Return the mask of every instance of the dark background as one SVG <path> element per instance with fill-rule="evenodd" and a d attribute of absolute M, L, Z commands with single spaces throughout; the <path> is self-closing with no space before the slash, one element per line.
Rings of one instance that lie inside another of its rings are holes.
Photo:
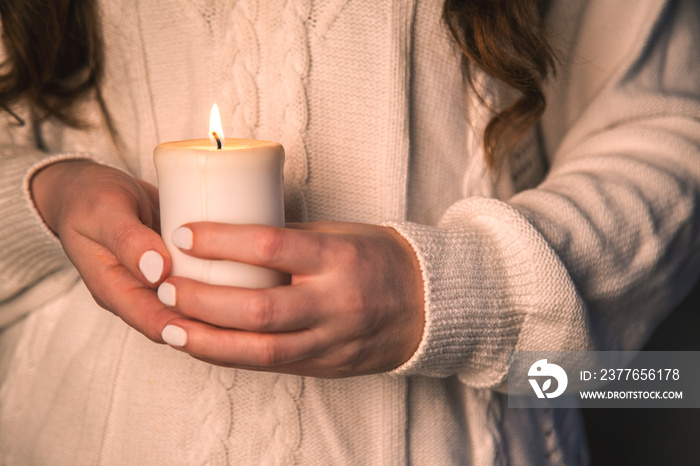
<path fill-rule="evenodd" d="M 700 465 L 700 409 L 582 409 L 585 420 L 592 466 L 649 465 Z M 700 351 L 700 281 L 689 296 L 661 324 L 643 349 L 651 351 Z"/>

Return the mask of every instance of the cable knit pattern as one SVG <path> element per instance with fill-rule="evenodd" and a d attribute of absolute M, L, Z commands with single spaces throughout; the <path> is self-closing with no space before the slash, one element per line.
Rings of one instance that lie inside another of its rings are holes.
<path fill-rule="evenodd" d="M 253 446 L 254 455 L 260 465 L 288 465 L 299 464 L 300 460 L 298 452 L 302 440 L 299 402 L 301 398 L 303 386 L 303 378 L 289 375 L 269 374 L 256 378 L 262 382 L 257 388 L 261 391 L 257 394 L 256 412 L 260 413 L 258 420 L 258 433 Z"/>
<path fill-rule="evenodd" d="M 264 91 L 278 98 L 269 100 L 268 115 L 265 124 L 269 131 L 278 131 L 281 141 L 291 156 L 290 165 L 285 174 L 295 185 L 303 182 L 306 170 L 301 170 L 296 159 L 306 160 L 306 150 L 303 144 L 303 135 L 308 122 L 308 113 L 304 79 L 308 73 L 310 61 L 305 23 L 310 13 L 310 0 L 278 0 L 275 4 L 271 5 L 267 14 L 267 24 L 259 23 L 261 27 L 265 26 L 264 34 L 269 48 L 265 80 L 265 84 L 271 86 Z"/>
<path fill-rule="evenodd" d="M 303 192 L 308 173 L 305 137 L 308 120 L 308 107 L 305 83 L 310 64 L 308 40 L 306 25 L 311 9 L 311 0 L 276 0 L 268 4 L 265 20 L 258 23 L 258 34 L 267 45 L 267 55 L 259 87 L 266 93 L 266 106 L 262 111 L 266 113 L 261 126 L 256 135 L 263 139 L 275 139 L 284 145 L 286 157 L 285 164 L 285 201 L 287 219 L 299 221 L 306 219 L 306 210 Z"/>
<path fill-rule="evenodd" d="M 303 218 L 304 211 L 300 188 L 306 177 L 306 151 L 303 138 L 308 118 L 306 98 L 303 79 L 308 70 L 309 60 L 305 25 L 310 9 L 310 1 L 288 0 L 260 9 L 257 1 L 237 0 L 228 6 L 230 13 L 224 16 L 216 2 L 207 2 L 198 5 L 198 10 L 206 20 L 216 40 L 218 30 L 223 29 L 225 48 L 221 49 L 222 68 L 231 70 L 236 79 L 223 80 L 222 108 L 228 109 L 231 123 L 226 125 L 233 131 L 232 137 L 263 137 L 280 141 L 286 147 L 285 182 L 288 197 L 286 205 L 289 216 L 298 219 Z M 260 386 L 256 405 L 266 428 L 259 431 L 255 443 L 261 446 L 253 455 L 265 464 L 294 464 L 295 450 L 299 447 L 301 428 L 297 403 L 301 394 L 301 381 L 294 378 L 278 377 L 267 385 Z M 237 395 L 232 371 L 213 369 L 197 398 L 197 412 L 203 416 L 200 438 L 189 460 L 199 465 L 207 453 L 211 455 L 206 464 L 225 464 L 232 448 L 227 439 L 230 435 L 232 423 L 237 422 L 235 415 Z M 268 58 L 261 64 L 261 43 L 258 37 L 259 30 L 264 35 L 265 54 Z M 265 89 L 264 102 L 269 103 L 260 109 L 259 89 Z M 222 21 L 228 22 L 227 27 L 217 26 Z"/>
<path fill-rule="evenodd" d="M 221 66 L 223 70 L 229 70 L 234 79 L 223 79 L 221 97 L 223 113 L 222 118 L 226 123 L 229 137 L 252 138 L 259 119 L 258 85 L 256 81 L 260 65 L 260 46 L 254 25 L 258 16 L 258 2 L 247 0 L 236 0 L 231 7 L 229 23 L 225 29 L 224 43 L 227 45 L 223 51 Z"/>
<path fill-rule="evenodd" d="M 236 381 L 235 370 L 211 366 L 204 366 L 199 389 L 194 391 L 197 395 L 192 401 L 192 413 L 199 417 L 192 425 L 194 431 L 187 433 L 190 440 L 188 453 L 188 464 L 226 465 L 230 462 L 228 445 L 227 445 L 231 432 L 234 413 L 234 405 L 230 395 Z"/>
<path fill-rule="evenodd" d="M 219 6 L 221 2 L 218 0 L 200 0 L 191 2 L 192 5 L 196 8 L 200 15 L 207 23 L 211 29 L 213 34 L 213 31 L 217 22 L 216 20 L 218 16 L 221 16 L 223 12 L 219 10 Z"/>

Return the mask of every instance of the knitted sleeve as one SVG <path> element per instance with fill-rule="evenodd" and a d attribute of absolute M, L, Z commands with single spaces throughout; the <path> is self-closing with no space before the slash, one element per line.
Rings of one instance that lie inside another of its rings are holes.
<path fill-rule="evenodd" d="M 643 10 L 625 2 L 591 1 L 581 16 L 582 23 L 575 33 L 569 48 L 557 81 L 548 89 L 549 107 L 540 127 L 550 159 L 550 172 L 538 187 L 518 193 L 507 201 L 470 197 L 454 204 L 435 227 L 404 222 L 391 224 L 411 243 L 418 255 L 425 283 L 426 325 L 422 341 L 415 355 L 394 373 L 439 376 L 458 374 L 463 382 L 475 387 L 495 387 L 506 379 L 508 350 L 624 350 L 638 348 L 656 324 L 694 284 L 700 270 L 700 57 L 700 5 L 691 0 L 675 2 L 652 1 Z"/>
<path fill-rule="evenodd" d="M 29 189 L 29 183 L 34 173 L 48 164 L 65 159 L 90 158 L 88 154 L 48 154 L 36 148 L 33 129 L 29 125 L 29 118 L 25 118 L 26 123 L 20 126 L 10 114 L 2 114 L 3 125 L 0 129 L 0 296 L 0 328 L 21 317 L 31 310 L 51 300 L 69 288 L 77 280 L 78 275 L 65 255 L 59 242 L 42 221 L 32 201 Z"/>

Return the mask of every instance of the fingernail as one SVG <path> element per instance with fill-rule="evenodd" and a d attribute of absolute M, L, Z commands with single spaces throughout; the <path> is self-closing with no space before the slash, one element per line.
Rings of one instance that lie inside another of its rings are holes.
<path fill-rule="evenodd" d="M 184 329 L 180 327 L 173 325 L 166 325 L 162 331 L 162 338 L 168 345 L 176 347 L 182 347 L 186 345 L 187 341 L 187 335 Z"/>
<path fill-rule="evenodd" d="M 166 282 L 161 284 L 158 288 L 157 295 L 160 301 L 164 304 L 168 306 L 175 307 L 176 303 L 176 290 L 175 286 L 171 284 Z"/>
<path fill-rule="evenodd" d="M 193 235 L 192 230 L 186 227 L 179 227 L 173 231 L 171 239 L 173 244 L 177 247 L 184 250 L 188 250 L 192 248 L 193 244 Z"/>
<path fill-rule="evenodd" d="M 162 275 L 164 263 L 163 257 L 157 252 L 153 250 L 149 250 L 143 254 L 139 262 L 139 269 L 146 279 L 151 283 L 156 283 Z"/>

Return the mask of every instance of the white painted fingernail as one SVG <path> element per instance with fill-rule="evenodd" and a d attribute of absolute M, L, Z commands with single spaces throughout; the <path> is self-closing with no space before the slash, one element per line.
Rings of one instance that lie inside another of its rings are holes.
<path fill-rule="evenodd" d="M 171 239 L 173 244 L 177 247 L 184 250 L 188 250 L 192 248 L 193 244 L 193 235 L 192 230 L 186 227 L 179 227 L 173 231 Z"/>
<path fill-rule="evenodd" d="M 186 345 L 187 341 L 187 335 L 184 329 L 180 327 L 173 325 L 166 325 L 162 331 L 162 338 L 168 345 L 176 347 L 182 347 Z"/>
<path fill-rule="evenodd" d="M 156 283 L 162 275 L 164 263 L 163 257 L 157 252 L 153 250 L 149 250 L 143 254 L 139 262 L 139 269 L 146 279 L 151 283 Z"/>
<path fill-rule="evenodd" d="M 161 284 L 158 289 L 157 292 L 158 297 L 162 303 L 168 306 L 175 307 L 176 303 L 176 290 L 175 286 L 171 284 L 166 282 Z"/>

